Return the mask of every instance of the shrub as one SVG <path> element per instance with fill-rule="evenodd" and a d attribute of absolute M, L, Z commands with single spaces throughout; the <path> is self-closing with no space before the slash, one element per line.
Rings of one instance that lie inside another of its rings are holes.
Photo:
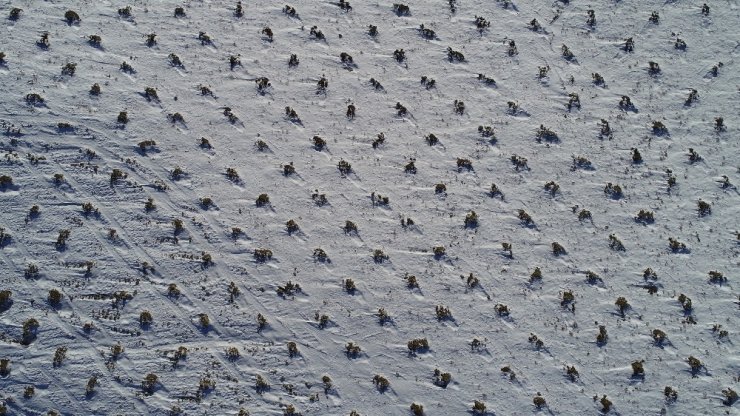
<path fill-rule="evenodd" d="M 176 7 L 174 10 L 174 17 L 185 17 L 186 15 L 186 14 L 183 7 Z"/>
<path fill-rule="evenodd" d="M 550 142 L 556 142 L 560 140 L 557 134 L 548 128 L 541 124 L 536 133 L 536 140 L 539 144 L 543 140 Z"/>
<path fill-rule="evenodd" d="M 342 281 L 342 285 L 345 291 L 349 293 L 350 294 L 354 294 L 356 290 L 356 286 L 354 281 L 352 279 L 348 278 Z"/>
<path fill-rule="evenodd" d="M 345 346 L 345 351 L 348 358 L 356 358 L 361 353 L 361 349 L 359 345 L 357 345 L 352 342 L 348 342 Z"/>
<path fill-rule="evenodd" d="M 428 350 L 429 346 L 428 342 L 426 338 L 419 338 L 410 340 L 407 344 L 408 349 L 411 354 L 415 354 L 419 352 L 424 352 Z"/>
<path fill-rule="evenodd" d="M 608 338 L 606 327 L 600 324 L 599 329 L 599 333 L 598 333 L 596 338 L 597 344 L 602 345 L 606 343 Z"/>
<path fill-rule="evenodd" d="M 696 377 L 696 374 L 700 371 L 703 366 L 703 363 L 698 359 L 693 356 L 689 356 L 687 360 L 688 365 L 689 364 L 692 375 L 692 376 Z"/>
<path fill-rule="evenodd" d="M 435 308 L 435 313 L 438 321 L 447 320 L 448 320 L 452 319 L 452 315 L 450 310 L 449 308 L 442 305 L 437 305 Z"/>
<path fill-rule="evenodd" d="M 58 347 L 55 352 L 53 360 L 53 367 L 60 367 L 62 363 L 66 356 L 67 348 L 65 347 Z"/>
<path fill-rule="evenodd" d="M 474 414 L 485 415 L 486 413 L 486 406 L 483 401 L 474 400 L 474 403 L 472 407 L 472 411 Z"/>
<path fill-rule="evenodd" d="M 286 222 L 286 229 L 289 235 L 298 231 L 299 231 L 299 227 L 295 220 L 291 219 Z"/>
<path fill-rule="evenodd" d="M 379 392 L 383 393 L 384 392 L 389 388 L 390 384 L 390 383 L 387 378 L 381 375 L 375 374 L 372 380 L 374 385 L 375 385 Z"/>
<path fill-rule="evenodd" d="M 567 252 L 563 246 L 557 242 L 553 242 L 551 245 L 553 255 L 558 256 L 567 254 Z"/>
<path fill-rule="evenodd" d="M 205 313 L 200 313 L 198 316 L 198 320 L 199 324 L 203 330 L 206 330 L 210 328 L 211 324 L 209 316 Z"/>
<path fill-rule="evenodd" d="M 723 405 L 727 406 L 731 406 L 736 402 L 738 401 L 738 393 L 736 392 L 731 388 L 728 388 L 721 391 L 724 397 L 723 402 L 722 400 Z"/>
<path fill-rule="evenodd" d="M 0 175 L 0 188 L 5 189 L 13 186 L 13 179 L 11 176 L 7 175 Z"/>
<path fill-rule="evenodd" d="M 636 215 L 634 218 L 636 222 L 644 224 L 649 224 L 654 222 L 654 215 L 653 211 L 645 210 L 641 209 Z"/>
<path fill-rule="evenodd" d="M 625 312 L 631 307 L 626 298 L 622 297 L 618 297 L 616 301 L 615 300 L 615 304 L 618 308 L 621 315 L 624 316 Z"/>
<path fill-rule="evenodd" d="M 270 204 L 270 200 L 268 194 L 264 193 L 258 196 L 256 200 L 256 206 L 259 207 L 265 206 Z"/>
<path fill-rule="evenodd" d="M 620 199 L 623 195 L 622 189 L 620 185 L 613 184 L 608 182 L 604 189 L 604 193 L 609 197 L 613 198 L 614 199 Z"/>
<path fill-rule="evenodd" d="M 542 280 L 542 273 L 540 268 L 539 267 L 535 267 L 534 271 L 531 273 L 529 281 L 531 283 Z"/>
<path fill-rule="evenodd" d="M 256 379 L 255 386 L 256 391 L 261 394 L 263 392 L 270 389 L 270 385 L 265 378 L 260 375 L 256 375 Z"/>
<path fill-rule="evenodd" d="M 383 308 L 379 308 L 376 316 L 378 317 L 380 325 L 382 325 L 387 322 L 391 322 L 391 318 L 388 312 Z"/>
<path fill-rule="evenodd" d="M 608 399 L 606 395 L 603 395 L 601 399 L 599 401 L 602 407 L 601 411 L 604 413 L 608 413 L 611 409 L 612 406 L 612 402 Z"/>
<path fill-rule="evenodd" d="M 35 339 L 37 331 L 39 327 L 39 322 L 34 318 L 28 318 L 24 323 L 22 329 L 22 337 L 21 344 L 28 345 Z"/>
<path fill-rule="evenodd" d="M 579 378 L 579 373 L 575 366 L 566 366 L 566 374 L 571 381 L 574 382 Z"/>
<path fill-rule="evenodd" d="M 26 104 L 32 105 L 35 106 L 40 106 L 44 104 L 44 97 L 43 97 L 38 94 L 34 93 L 29 93 L 31 94 L 26 94 Z"/>
<path fill-rule="evenodd" d="M 319 329 L 324 329 L 329 324 L 330 320 L 329 316 L 325 314 L 321 314 L 320 315 L 318 311 L 315 314 L 314 319 L 317 321 L 318 325 L 317 325 Z"/>
<path fill-rule="evenodd" d="M 375 249 L 373 252 L 373 260 L 377 263 L 383 263 L 383 262 L 388 260 L 389 256 L 384 253 L 383 250 L 379 249 Z"/>
<path fill-rule="evenodd" d="M 653 135 L 654 134 L 660 136 L 668 133 L 667 127 L 661 122 L 659 121 L 653 121 L 652 126 Z"/>
<path fill-rule="evenodd" d="M 344 160 L 340 160 L 338 163 L 338 169 L 342 175 L 347 175 L 352 172 L 352 167 L 350 163 Z"/>
<path fill-rule="evenodd" d="M 345 234 L 355 233 L 356 234 L 358 233 L 358 229 L 356 224 L 354 222 L 347 220 L 343 228 Z"/>
<path fill-rule="evenodd" d="M 288 354 L 291 359 L 299 354 L 298 350 L 297 345 L 295 342 L 291 341 L 287 343 Z"/>
<path fill-rule="evenodd" d="M 624 251 L 626 250 L 623 244 L 619 238 L 614 234 L 610 234 L 609 237 L 609 248 L 615 251 Z"/>
<path fill-rule="evenodd" d="M 575 298 L 573 292 L 569 290 L 567 290 L 562 292 L 560 305 L 564 307 L 565 307 L 575 302 Z"/>
<path fill-rule="evenodd" d="M 419 286 L 417 279 L 415 275 L 409 275 L 407 272 L 404 278 L 406 280 L 406 284 L 409 289 L 418 288 Z"/>
<path fill-rule="evenodd" d="M 302 290 L 299 284 L 295 284 L 289 281 L 283 286 L 277 286 L 276 293 L 283 298 L 287 296 L 292 296 Z"/>
<path fill-rule="evenodd" d="M 698 202 L 698 212 L 700 217 L 702 217 L 711 214 L 712 210 L 710 204 L 700 199 Z"/>
<path fill-rule="evenodd" d="M 673 238 L 669 238 L 669 247 L 672 253 L 684 253 L 688 252 L 687 246 L 683 243 Z"/>
<path fill-rule="evenodd" d="M 58 307 L 61 303 L 63 296 L 61 292 L 59 290 L 55 289 L 51 289 L 50 291 L 49 289 L 47 300 L 49 304 L 53 307 Z"/>
<path fill-rule="evenodd" d="M 532 333 L 531 332 L 528 341 L 529 343 L 535 346 L 535 349 L 538 350 L 542 349 L 544 346 L 544 342 L 536 335 Z"/>
<path fill-rule="evenodd" d="M 10 306 L 12 302 L 11 299 L 12 295 L 12 291 L 10 290 L 3 290 L 1 291 L 0 292 L 0 311 L 2 311 L 7 310 Z"/>
<path fill-rule="evenodd" d="M 271 250 L 262 248 L 258 249 L 255 249 L 253 253 L 254 258 L 259 262 L 263 262 L 267 261 L 271 259 L 273 254 Z"/>
<path fill-rule="evenodd" d="M 312 142 L 315 150 L 320 151 L 326 148 L 326 142 L 324 139 L 317 135 L 316 135 L 312 137 Z"/>
<path fill-rule="evenodd" d="M 533 402 L 534 406 L 538 409 L 541 409 L 547 406 L 546 404 L 546 400 L 541 396 L 539 392 L 538 392 L 536 396 L 533 398 Z"/>
<path fill-rule="evenodd" d="M 726 277 L 724 277 L 723 273 L 716 271 L 710 271 L 708 272 L 709 278 L 710 283 L 721 284 L 728 282 Z"/>
<path fill-rule="evenodd" d="M 410 409 L 414 416 L 423 416 L 424 414 L 423 406 L 421 404 L 413 403 L 410 405 Z"/>
<path fill-rule="evenodd" d="M 475 228 L 477 227 L 479 222 L 478 217 L 478 216 L 475 211 L 470 211 L 466 216 L 464 222 L 464 227 L 467 228 Z"/>
<path fill-rule="evenodd" d="M 89 35 L 88 38 L 88 43 L 92 46 L 98 48 L 102 47 L 101 46 L 102 40 L 101 36 L 97 35 Z"/>
<path fill-rule="evenodd" d="M 445 388 L 448 386 L 451 381 L 451 374 L 447 372 L 442 373 L 439 369 L 435 369 L 434 372 L 434 378 L 435 376 L 434 384 L 440 387 Z"/>
<path fill-rule="evenodd" d="M 145 310 L 140 313 L 139 320 L 141 326 L 145 328 L 150 327 L 153 322 L 153 318 L 152 313 L 147 310 Z"/>
<path fill-rule="evenodd" d="M 77 24 L 81 21 L 80 17 L 75 11 L 69 10 L 65 13 L 64 17 L 68 25 Z"/>
<path fill-rule="evenodd" d="M 207 209 L 213 206 L 213 202 L 211 198 L 209 197 L 203 197 L 199 199 L 199 201 L 201 205 L 204 209 Z"/>
<path fill-rule="evenodd" d="M 507 305 L 503 304 L 498 304 L 494 306 L 494 309 L 499 317 L 507 317 L 510 315 L 510 311 Z"/>
<path fill-rule="evenodd" d="M 264 329 L 267 325 L 267 320 L 261 313 L 257 313 L 257 318 L 258 330 L 260 330 Z"/>
<path fill-rule="evenodd" d="M 142 389 L 145 395 L 151 395 L 155 392 L 156 386 L 158 382 L 158 376 L 153 373 L 148 373 L 144 378 L 141 384 Z"/>
<path fill-rule="evenodd" d="M 631 363 L 631 365 L 633 372 L 632 377 L 637 377 L 641 378 L 644 377 L 644 365 L 643 367 L 644 360 L 638 360 L 640 361 L 635 361 Z"/>
<path fill-rule="evenodd" d="M 15 7 L 13 7 L 10 11 L 9 16 L 9 20 L 16 21 L 19 19 L 20 15 L 23 11 L 22 9 Z"/>
<path fill-rule="evenodd" d="M 652 332 L 652 337 L 656 345 L 661 346 L 662 346 L 665 341 L 667 337 L 666 333 L 663 331 L 659 329 L 654 329 Z"/>
<path fill-rule="evenodd" d="M 666 386 L 663 391 L 665 398 L 666 402 L 671 403 L 676 401 L 678 396 L 678 392 L 672 387 L 670 386 Z"/>

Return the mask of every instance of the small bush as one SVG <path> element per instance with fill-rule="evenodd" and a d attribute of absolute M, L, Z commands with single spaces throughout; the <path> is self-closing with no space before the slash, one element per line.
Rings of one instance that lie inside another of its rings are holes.
<path fill-rule="evenodd" d="M 200 327 L 204 330 L 210 329 L 211 323 L 210 319 L 208 315 L 204 313 L 200 313 L 198 316 L 198 320 Z"/>
<path fill-rule="evenodd" d="M 435 369 L 434 372 L 434 384 L 440 387 L 445 388 L 448 386 L 451 381 L 451 374 L 447 372 L 442 372 L 438 369 Z"/>
<path fill-rule="evenodd" d="M 47 300 L 50 305 L 54 307 L 58 307 L 61 303 L 63 296 L 61 292 L 59 290 L 55 289 L 51 289 L 50 291 L 49 289 Z"/>
<path fill-rule="evenodd" d="M 622 297 L 618 297 L 616 301 L 615 300 L 615 304 L 619 310 L 620 313 L 623 317 L 625 313 L 631 307 L 626 298 Z"/>
<path fill-rule="evenodd" d="M 410 340 L 407 344 L 408 349 L 411 354 L 415 354 L 419 352 L 423 352 L 429 349 L 429 345 L 426 338 L 419 338 Z"/>
<path fill-rule="evenodd" d="M 141 326 L 145 328 L 151 326 L 153 322 L 153 318 L 152 313 L 147 310 L 145 310 L 140 313 L 139 320 Z"/>
<path fill-rule="evenodd" d="M 693 376 L 697 376 L 695 375 L 702 369 L 703 365 L 703 364 L 700 360 L 693 356 L 689 356 L 687 360 L 687 362 L 690 367 L 691 372 Z"/>
<path fill-rule="evenodd" d="M 345 346 L 345 352 L 348 358 L 356 358 L 361 353 L 361 349 L 359 345 L 357 345 L 352 342 L 348 342 Z"/>
<path fill-rule="evenodd" d="M 384 253 L 383 250 L 379 249 L 375 249 L 373 252 L 373 258 L 374 262 L 379 263 L 383 263 L 383 262 L 388 260 L 389 256 Z"/>
<path fill-rule="evenodd" d="M 53 367 L 60 367 L 63 361 L 66 357 L 67 348 L 65 347 L 58 347 L 55 352 L 53 360 Z"/>
<path fill-rule="evenodd" d="M 253 253 L 254 258 L 259 262 L 263 262 L 267 261 L 271 259 L 273 254 L 271 250 L 262 248 L 260 249 L 255 249 Z"/>
<path fill-rule="evenodd" d="M 641 209 L 636 215 L 634 218 L 636 222 L 644 224 L 650 224 L 654 222 L 654 215 L 653 211 L 645 210 Z"/>
<path fill-rule="evenodd" d="M 601 399 L 599 401 L 602 407 L 601 411 L 604 413 L 608 413 L 611 409 L 612 406 L 612 402 L 608 399 L 606 395 L 603 395 Z"/>
<path fill-rule="evenodd" d="M 291 341 L 287 343 L 288 354 L 291 359 L 299 354 L 297 345 L 295 342 Z"/>
<path fill-rule="evenodd" d="M 738 393 L 731 388 L 728 388 L 721 391 L 724 397 L 723 402 L 722 400 L 723 405 L 727 406 L 731 406 L 738 401 Z"/>
<path fill-rule="evenodd" d="M 547 406 L 546 404 L 546 400 L 539 393 L 533 398 L 533 402 L 534 406 L 538 409 L 541 409 Z"/>
<path fill-rule="evenodd" d="M 423 416 L 424 414 L 424 410 L 422 404 L 413 403 L 409 406 L 411 411 L 414 416 Z"/>
<path fill-rule="evenodd" d="M 475 211 L 470 211 L 466 216 L 464 222 L 464 227 L 467 228 L 475 228 L 478 226 L 479 222 L 478 216 Z"/>
<path fill-rule="evenodd" d="M 644 365 L 643 367 L 644 360 L 638 360 L 640 361 L 635 361 L 631 363 L 631 365 L 633 372 L 632 377 L 644 377 Z"/>
<path fill-rule="evenodd" d="M 28 318 L 24 323 L 22 329 L 22 341 L 21 339 L 22 344 L 27 345 L 31 343 L 35 339 L 37 331 L 39 327 L 39 322 L 34 318 Z"/>
<path fill-rule="evenodd" d="M 551 245 L 553 255 L 558 256 L 567 254 L 567 252 L 563 246 L 557 242 L 553 242 Z"/>
<path fill-rule="evenodd" d="M 597 344 L 602 345 L 606 343 L 608 338 L 606 327 L 600 324 L 599 329 L 599 333 L 598 333 L 596 338 Z"/>
<path fill-rule="evenodd" d="M 283 286 L 278 286 L 276 290 L 278 296 L 284 297 L 288 296 L 292 296 L 302 290 L 299 284 L 295 284 L 289 281 Z"/>
<path fill-rule="evenodd" d="M 672 387 L 670 386 L 666 386 L 663 391 L 665 398 L 666 402 L 671 403 L 676 401 L 678 396 L 678 392 Z"/>
<path fill-rule="evenodd" d="M 75 11 L 69 10 L 65 13 L 64 17 L 68 25 L 77 24 L 81 21 L 80 17 Z"/>
<path fill-rule="evenodd" d="M 659 329 L 654 329 L 652 332 L 652 337 L 656 345 L 661 346 L 662 346 L 665 341 L 667 338 L 667 336 L 665 332 Z"/>
<path fill-rule="evenodd" d="M 342 175 L 347 175 L 352 172 L 352 167 L 350 163 L 344 160 L 340 160 L 338 164 L 338 169 Z"/>
<path fill-rule="evenodd" d="M 155 391 L 158 381 L 158 376 L 153 373 L 150 373 L 146 375 L 141 384 L 142 389 L 145 395 L 152 395 Z"/>
<path fill-rule="evenodd" d="M 256 391 L 261 394 L 261 393 L 270 389 L 270 385 L 265 378 L 260 375 L 256 375 L 256 379 L 255 386 Z"/>
<path fill-rule="evenodd" d="M 375 385 L 379 392 L 383 393 L 384 392 L 389 388 L 390 384 L 390 383 L 387 378 L 381 375 L 375 374 L 372 380 L 374 385 Z"/>
<path fill-rule="evenodd" d="M 270 200 L 268 195 L 264 193 L 258 196 L 255 203 L 257 207 L 261 207 L 270 204 Z"/>

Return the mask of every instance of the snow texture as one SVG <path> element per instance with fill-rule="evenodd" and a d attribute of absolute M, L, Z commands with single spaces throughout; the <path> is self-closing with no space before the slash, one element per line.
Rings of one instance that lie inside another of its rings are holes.
<path fill-rule="evenodd" d="M 425 415 L 466 415 L 479 400 L 489 415 L 600 414 L 604 394 L 612 403 L 609 415 L 702 415 L 739 414 L 722 392 L 738 386 L 738 274 L 740 151 L 738 147 L 738 2 L 713 0 L 706 15 L 700 1 L 597 0 L 593 1 L 408 0 L 409 13 L 395 13 L 393 3 L 352 1 L 350 10 L 330 1 L 294 1 L 295 16 L 285 13 L 282 1 L 243 2 L 243 16 L 235 15 L 236 1 L 132 1 L 128 16 L 123 1 L 3 1 L 0 91 L 3 157 L 0 172 L 13 180 L 0 188 L 0 289 L 13 292 L 0 311 L 0 358 L 10 360 L 0 379 L 0 397 L 7 415 L 105 415 L 109 414 L 268 415 L 408 415 L 412 403 L 421 404 Z M 411 354 L 407 342 L 426 337 L 430 348 Z M 452 376 L 448 386 L 436 381 L 435 368 Z M 375 374 L 389 380 L 385 392 L 373 384 Z M 652 211 L 654 220 L 636 221 L 639 210 Z M 300 285 L 300 291 L 277 294 L 289 282 Z M 644 375 L 633 375 L 632 362 L 643 361 Z M 666 385 L 678 391 L 675 402 L 663 395 Z M 605 193 L 607 183 L 621 187 L 622 195 Z M 63 295 L 58 305 L 48 300 L 53 288 Z M 158 377 L 150 389 L 141 383 L 149 373 Z M 692 355 L 703 364 L 693 372 L 687 361 Z M 257 259 L 258 249 L 271 249 L 272 258 Z M 263 391 L 255 388 L 258 375 L 271 386 Z M 608 332 L 605 342 L 596 342 L 600 325 Z M 652 337 L 657 328 L 667 335 L 661 344 Z M 570 380 L 565 366 L 575 366 L 579 376 Z M 80 20 L 65 21 L 66 11 L 75 10 Z M 357 225 L 357 233 L 343 230 L 348 219 Z M 144 310 L 151 313 L 150 325 L 139 323 Z M 89 394 L 85 387 L 94 375 L 98 381 Z M 14 6 L 23 9 L 16 19 L 8 18 Z M 538 409 L 532 400 L 539 394 L 546 402 Z M 313 136 L 324 138 L 324 148 L 314 146 Z M 57 241 L 61 230 L 69 230 L 67 241 Z M 362 351 L 347 353 L 349 341 Z M 566 251 L 555 256 L 554 241 Z M 542 279 L 529 278 L 538 266 Z M 619 107 L 624 95 L 633 105 Z M 381 323 L 378 308 L 390 316 Z M 268 321 L 260 330 L 258 313 Z M 618 297 L 629 303 L 620 312 Z M 341 160 L 352 168 L 340 173 Z M 464 220 L 474 210 L 478 221 Z M 569 290 L 574 302 L 562 302 Z"/>

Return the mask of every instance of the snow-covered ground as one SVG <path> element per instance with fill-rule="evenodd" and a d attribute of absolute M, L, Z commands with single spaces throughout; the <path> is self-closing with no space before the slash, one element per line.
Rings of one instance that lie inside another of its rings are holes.
<path fill-rule="evenodd" d="M 0 79 L 2 174 L 13 179 L 0 190 L 0 224 L 6 236 L 0 249 L 0 289 L 13 292 L 0 311 L 0 359 L 10 360 L 0 376 L 0 394 L 6 414 L 177 414 L 202 415 L 279 414 L 325 415 L 409 415 L 414 402 L 428 415 L 465 415 L 480 400 L 490 415 L 599 414 L 603 395 L 612 403 L 609 415 L 738 415 L 722 392 L 738 388 L 738 294 L 736 288 L 740 223 L 738 121 L 740 10 L 736 1 L 714 0 L 704 15 L 701 1 L 459 1 L 408 1 L 410 14 L 395 13 L 392 2 L 352 2 L 350 12 L 329 1 L 295 1 L 296 16 L 285 14 L 283 1 L 243 2 L 243 17 L 234 16 L 236 1 L 131 1 L 130 18 L 118 14 L 125 1 L 3 1 Z M 408 341 L 425 337 L 430 348 L 411 354 Z M 288 281 L 301 285 L 297 294 L 277 295 Z M 446 388 L 435 381 L 435 368 L 452 376 Z M 639 210 L 653 211 L 654 222 L 636 222 Z M 271 249 L 272 259 L 257 262 L 255 249 Z M 605 194 L 606 183 L 621 186 L 621 198 Z M 150 391 L 141 386 L 148 373 L 158 376 Z M 67 25 L 65 11 L 77 11 L 81 21 Z M 385 392 L 373 383 L 376 374 L 390 382 Z M 448 47 L 465 55 L 463 61 L 448 60 Z M 516 169 L 511 156 L 525 157 L 527 168 Z M 644 376 L 634 376 L 632 364 L 643 360 Z M 255 79 L 268 77 L 270 86 L 260 93 Z M 558 136 L 536 139 L 540 125 Z M 49 303 L 49 290 L 61 292 L 61 303 Z M 452 317 L 437 319 L 439 306 L 449 308 Z M 703 365 L 692 373 L 688 357 L 696 357 Z M 337 169 L 342 159 L 352 165 L 346 176 Z M 700 216 L 698 201 L 708 202 L 711 212 Z M 464 225 L 470 210 L 477 214 L 478 224 Z M 61 230 L 70 230 L 65 245 L 56 245 Z M 629 96 L 633 108 L 619 108 L 621 96 Z M 600 325 L 608 332 L 606 342 L 596 342 Z M 357 234 L 343 231 L 347 220 L 356 223 Z M 561 244 L 567 253 L 554 256 L 551 243 Z M 674 402 L 664 395 L 666 385 L 678 392 Z M 362 349 L 355 356 L 346 352 L 349 341 Z M 496 137 L 484 137 L 479 127 L 491 126 Z M 152 324 L 140 325 L 143 311 L 150 311 Z M 294 109 L 301 121 L 286 118 L 286 106 Z M 323 263 L 313 255 L 319 247 L 329 256 Z M 14 6 L 23 9 L 17 20 L 7 18 Z M 325 149 L 314 148 L 313 136 L 325 139 Z M 663 123 L 668 132 L 653 133 L 654 121 Z M 324 93 L 316 90 L 322 75 L 329 83 Z M 458 168 L 458 159 L 469 159 L 473 169 Z M 669 237 L 687 246 L 672 252 Z M 268 194 L 270 203 L 257 207 L 259 194 Z M 665 332 L 664 343 L 654 341 L 655 329 Z M 628 303 L 622 314 L 615 303 L 622 296 Z M 93 392 L 85 392 L 91 376 L 98 379 Z M 623 50 L 627 37 L 634 40 L 633 52 Z M 353 120 L 345 116 L 350 103 L 357 109 Z M 491 23 L 478 31 L 476 15 Z M 271 387 L 255 389 L 258 375 Z M 531 224 L 519 220 L 520 209 L 532 218 Z M 571 92 L 581 101 L 567 110 Z M 650 74 L 649 61 L 657 62 L 661 71 Z M 404 49 L 405 61 L 393 58 L 396 49 Z M 177 54 L 183 65 L 173 66 L 169 54 Z M 532 400 L 539 394 L 546 402 L 539 409 Z M 145 96 L 147 87 L 156 89 L 158 99 Z M 633 163 L 633 149 L 640 151 L 642 163 Z M 288 66 L 290 54 L 297 54 L 298 66 Z M 340 61 L 342 52 L 351 55 L 352 65 Z M 100 45 L 91 45 L 89 35 L 100 35 Z M 48 31 L 48 47 L 36 42 Z M 391 317 L 380 323 L 379 307 Z M 34 93 L 45 102 L 28 104 Z M 388 257 L 374 261 L 376 248 Z M 692 88 L 699 98 L 686 104 Z M 542 279 L 529 279 L 538 266 Z M 611 134 L 600 134 L 605 119 Z M 571 381 L 566 366 L 579 372 Z M 124 110 L 129 123 L 116 122 Z M 258 313 L 268 321 L 260 331 Z M 596 24 L 586 24 L 592 8 Z M 116 169 L 126 178 L 110 179 Z M 299 230 L 285 230 L 290 219 Z M 564 59 L 563 44 L 574 56 Z M 413 274 L 419 287 L 408 288 Z M 349 278 L 357 290 L 345 290 Z M 465 103 L 457 114 L 455 99 Z"/>

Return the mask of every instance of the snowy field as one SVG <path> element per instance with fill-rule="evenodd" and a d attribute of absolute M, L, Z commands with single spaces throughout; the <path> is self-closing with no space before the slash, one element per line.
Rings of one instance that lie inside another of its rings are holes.
<path fill-rule="evenodd" d="M 733 0 L 700 1 L 582 0 L 410 0 L 406 3 L 350 1 L 253 2 L 219 1 L 78 1 L 5 0 L 1 2 L 0 173 L 0 415 L 596 415 L 737 415 L 740 378 L 738 263 L 740 236 L 740 129 L 740 6 Z"/>

